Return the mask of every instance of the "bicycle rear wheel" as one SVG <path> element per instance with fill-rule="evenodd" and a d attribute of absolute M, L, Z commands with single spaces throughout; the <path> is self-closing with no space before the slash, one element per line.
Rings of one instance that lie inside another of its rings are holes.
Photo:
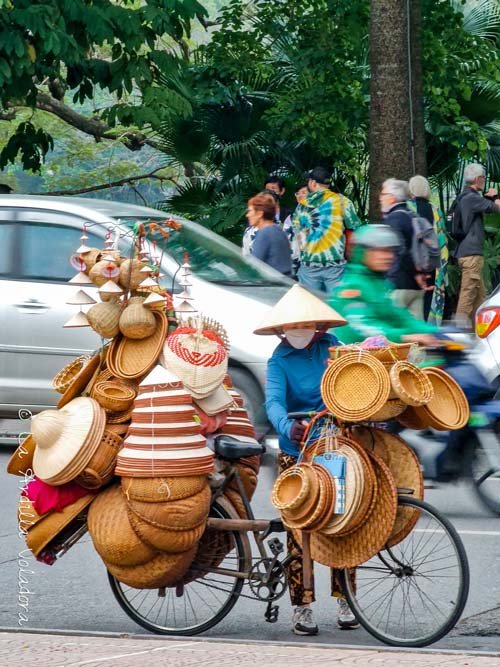
<path fill-rule="evenodd" d="M 500 471 L 497 463 L 500 453 L 500 428 L 497 424 L 495 429 L 476 433 L 472 436 L 474 441 L 469 440 L 467 449 L 468 453 L 467 464 L 474 489 L 481 502 L 491 511 L 500 516 Z"/>
<path fill-rule="evenodd" d="M 351 609 L 364 628 L 380 641 L 393 646 L 421 647 L 434 643 L 444 636 L 455 626 L 461 615 L 467 599 L 469 587 L 469 568 L 466 554 L 461 540 L 451 523 L 427 503 L 408 497 L 399 497 L 398 505 L 418 511 L 419 516 L 415 527 L 399 544 L 386 548 L 368 561 L 357 568 L 355 582 L 343 571 L 344 590 Z"/>
<path fill-rule="evenodd" d="M 248 568 L 250 560 L 250 548 L 246 534 L 233 531 L 218 531 L 214 529 L 207 529 L 201 539 L 196 557 L 184 579 L 177 587 L 155 590 L 132 588 L 118 581 L 115 577 L 108 573 L 111 588 L 119 604 L 131 619 L 146 629 L 158 634 L 190 636 L 201 633 L 216 625 L 228 614 L 237 601 L 243 586 L 244 578 L 238 578 L 234 575 L 244 573 Z M 234 510 L 230 513 L 225 502 L 216 502 L 211 507 L 210 516 L 217 518 L 238 518 Z M 224 569 L 224 572 L 213 572 L 214 568 Z"/>

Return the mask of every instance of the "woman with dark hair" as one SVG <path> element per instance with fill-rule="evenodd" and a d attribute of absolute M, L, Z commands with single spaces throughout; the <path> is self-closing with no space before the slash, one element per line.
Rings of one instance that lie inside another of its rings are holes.
<path fill-rule="evenodd" d="M 271 267 L 287 276 L 291 276 L 292 268 L 290 244 L 288 238 L 279 225 L 275 224 L 276 203 L 273 197 L 267 194 L 259 194 L 248 201 L 247 218 L 250 226 L 258 230 L 251 247 L 251 254 L 255 257 L 271 266 Z"/>

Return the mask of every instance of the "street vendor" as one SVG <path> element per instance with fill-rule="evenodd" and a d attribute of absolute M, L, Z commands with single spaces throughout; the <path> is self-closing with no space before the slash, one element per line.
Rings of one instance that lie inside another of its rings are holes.
<path fill-rule="evenodd" d="M 329 356 L 329 347 L 340 344 L 337 338 L 326 331 L 330 328 L 346 324 L 345 320 L 322 301 L 299 285 L 295 285 L 271 310 L 255 333 L 265 335 L 276 334 L 281 340 L 268 362 L 266 390 L 266 406 L 267 414 L 279 437 L 279 469 L 280 473 L 296 464 L 307 422 L 287 418 L 289 412 L 317 412 L 325 408 L 320 391 L 321 379 L 326 369 Z M 306 590 L 304 586 L 301 548 L 291 532 L 287 534 L 288 554 L 294 557 L 287 571 L 291 601 L 294 608 L 292 631 L 299 635 L 314 635 L 318 633 L 318 626 L 314 621 L 310 605 L 314 600 L 314 590 Z M 338 599 L 338 624 L 343 629 L 356 628 L 358 624 L 345 599 L 336 571 L 332 570 L 332 595 Z"/>

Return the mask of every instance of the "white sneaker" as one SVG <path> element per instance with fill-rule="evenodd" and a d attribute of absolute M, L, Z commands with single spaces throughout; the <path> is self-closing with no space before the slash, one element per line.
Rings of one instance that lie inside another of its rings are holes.
<path fill-rule="evenodd" d="M 318 626 L 314 623 L 313 618 L 312 609 L 307 605 L 305 606 L 295 607 L 293 615 L 293 625 L 292 630 L 295 635 L 318 635 Z"/>
<path fill-rule="evenodd" d="M 337 600 L 338 604 L 338 620 L 337 618 L 338 626 L 342 629 L 354 629 L 359 628 L 359 623 L 354 615 L 351 610 L 346 599 L 344 598 L 340 598 Z"/>

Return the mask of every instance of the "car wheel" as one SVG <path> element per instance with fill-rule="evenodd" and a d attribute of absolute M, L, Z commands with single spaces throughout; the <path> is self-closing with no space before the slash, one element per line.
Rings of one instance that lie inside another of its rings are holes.
<path fill-rule="evenodd" d="M 264 402 L 265 402 L 263 391 L 257 381 L 247 372 L 240 368 L 229 368 L 229 372 L 234 386 L 241 394 L 250 419 L 255 428 L 258 439 L 260 439 L 270 430 L 270 425 L 267 419 Z"/>

